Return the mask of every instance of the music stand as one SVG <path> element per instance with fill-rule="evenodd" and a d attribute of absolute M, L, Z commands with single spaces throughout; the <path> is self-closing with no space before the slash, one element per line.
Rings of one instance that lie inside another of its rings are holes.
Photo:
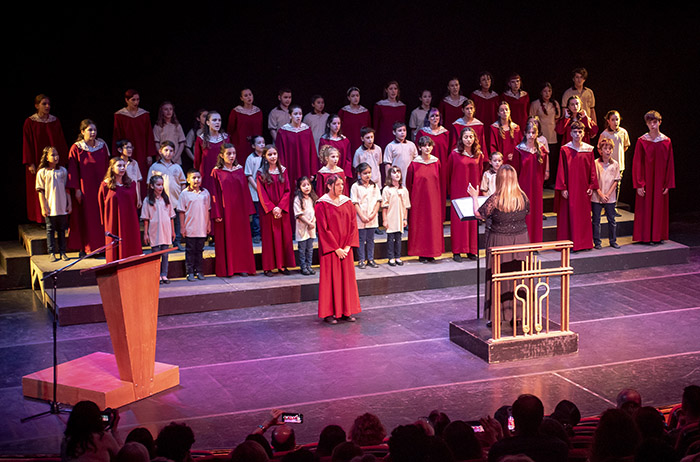
<path fill-rule="evenodd" d="M 474 209 L 473 200 L 470 196 L 461 198 L 452 199 L 451 203 L 461 222 L 464 221 L 478 220 L 474 214 Z M 477 279 L 476 283 L 477 287 L 477 295 L 476 299 L 477 307 L 477 319 L 480 319 L 480 268 L 479 241 L 478 222 L 477 225 L 477 268 L 476 266 L 477 274 Z M 479 208 L 488 198 L 486 195 L 477 197 Z"/>

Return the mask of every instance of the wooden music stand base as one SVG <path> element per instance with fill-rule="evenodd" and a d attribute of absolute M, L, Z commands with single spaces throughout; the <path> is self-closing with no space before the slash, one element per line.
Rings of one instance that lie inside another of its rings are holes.
<path fill-rule="evenodd" d="M 149 395 L 140 397 L 137 389 L 140 385 L 120 380 L 116 359 L 113 354 L 98 352 L 58 365 L 57 402 L 74 405 L 83 400 L 94 401 L 101 410 L 108 407 L 117 408 L 173 387 L 179 385 L 179 367 L 172 365 L 156 362 L 154 372 L 153 385 Z M 53 400 L 53 367 L 24 376 L 22 382 L 24 396 L 44 400 Z"/>

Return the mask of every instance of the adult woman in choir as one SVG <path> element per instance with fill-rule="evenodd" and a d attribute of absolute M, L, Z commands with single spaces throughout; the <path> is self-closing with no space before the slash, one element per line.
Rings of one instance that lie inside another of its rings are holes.
<path fill-rule="evenodd" d="M 478 219 L 483 220 L 490 218 L 486 232 L 486 279 L 485 316 L 488 320 L 491 316 L 492 296 L 491 278 L 492 274 L 491 257 L 491 248 L 498 246 L 525 244 L 529 242 L 526 218 L 529 211 L 529 201 L 525 193 L 520 189 L 517 174 L 513 167 L 509 165 L 503 165 L 498 171 L 496 179 L 496 192 L 487 199 L 480 208 L 478 204 L 478 189 L 470 185 L 468 192 L 473 200 L 474 214 Z M 512 322 L 513 316 L 513 281 L 501 283 L 501 300 L 502 312 L 499 320 Z M 515 271 L 520 269 L 520 263 L 525 257 L 525 253 L 516 253 L 501 255 L 501 272 Z M 490 319 L 486 325 L 491 326 Z"/>
<path fill-rule="evenodd" d="M 344 184 L 341 177 L 335 175 L 328 178 L 326 182 L 328 192 L 317 200 L 315 210 L 319 248 L 320 271 L 318 313 L 327 323 L 335 324 L 340 320 L 351 322 L 357 321 L 353 315 L 361 311 L 351 247 L 359 247 L 359 240 L 355 208 L 349 197 L 342 194 Z"/>
<path fill-rule="evenodd" d="M 105 231 L 121 238 L 118 245 L 108 247 L 105 252 L 107 262 L 113 261 L 142 253 L 140 226 L 137 208 L 138 202 L 138 197 L 136 193 L 136 185 L 126 173 L 126 162 L 120 157 L 115 157 L 110 160 L 104 179 L 99 186 L 98 197 L 98 202 L 100 210 L 100 218 Z M 107 245 L 112 242 L 112 237 L 104 236 L 102 241 Z"/>
<path fill-rule="evenodd" d="M 251 152 L 251 143 L 250 138 L 255 135 L 262 133 L 263 125 L 263 114 L 259 107 L 253 104 L 254 99 L 253 94 L 250 88 L 243 88 L 239 96 L 241 103 L 232 109 L 229 115 L 227 127 L 227 132 L 236 150 L 237 156 L 237 163 L 241 165 L 245 165 L 247 157 Z"/>
<path fill-rule="evenodd" d="M 105 141 L 97 137 L 97 129 L 93 121 L 85 118 L 80 125 L 80 133 L 75 143 L 71 146 L 68 157 L 68 178 L 67 187 L 73 191 L 74 203 L 70 219 L 70 232 L 67 246 L 71 249 L 79 249 L 82 255 L 89 253 L 104 245 L 105 241 L 104 230 L 100 218 L 100 210 L 98 202 L 98 192 L 108 166 L 110 153 Z"/>
<path fill-rule="evenodd" d="M 405 122 L 406 118 L 406 105 L 400 101 L 400 89 L 397 81 L 389 81 L 384 90 L 385 99 L 375 102 L 373 118 L 376 135 L 375 143 L 384 148 L 395 139 L 393 132 L 393 125 L 396 121 Z"/>
<path fill-rule="evenodd" d="M 371 116 L 369 110 L 360 104 L 360 90 L 356 87 L 350 87 L 346 93 L 349 104 L 340 109 L 338 113 L 343 125 L 343 133 L 347 136 L 350 141 L 351 149 L 352 154 L 362 145 L 362 141 L 360 131 L 363 127 L 368 127 L 372 126 Z"/>
<path fill-rule="evenodd" d="M 35 185 L 39 162 L 42 156 L 43 149 L 48 146 L 54 146 L 58 152 L 60 159 L 67 159 L 68 147 L 59 119 L 50 114 L 51 105 L 49 97 L 40 93 L 33 101 L 37 112 L 25 120 L 23 127 L 23 163 L 25 167 L 27 216 L 29 220 L 39 223 L 44 223 L 38 196 Z"/>
<path fill-rule="evenodd" d="M 133 144 L 133 157 L 142 169 L 146 169 L 159 158 L 155 145 L 155 140 L 151 123 L 149 112 L 139 107 L 140 103 L 140 96 L 137 90 L 130 89 L 125 92 L 124 98 L 127 106 L 114 113 L 114 123 L 112 143 L 112 151 L 116 152 L 116 141 L 123 139 L 127 139 Z M 145 197 L 146 189 L 145 181 L 141 184 L 141 197 Z M 143 177 L 146 178 L 147 174 L 146 170 L 141 172 Z"/>
<path fill-rule="evenodd" d="M 443 225 L 445 209 L 444 193 L 441 189 L 441 164 L 439 159 L 431 154 L 435 144 L 429 137 L 423 136 L 418 141 L 420 155 L 413 160 L 409 166 L 406 176 L 406 186 L 409 191 L 412 208 L 409 216 L 408 255 L 419 256 L 419 261 L 423 263 L 431 263 L 444 252 L 444 240 Z"/>
<path fill-rule="evenodd" d="M 214 185 L 214 180 L 211 174 L 218 160 L 222 145 L 229 142 L 229 135 L 222 130 L 221 131 L 222 123 L 221 115 L 216 111 L 210 111 L 207 115 L 201 134 L 197 138 L 195 144 L 194 157 L 194 168 L 200 171 L 202 178 L 202 187 L 212 194 Z"/>

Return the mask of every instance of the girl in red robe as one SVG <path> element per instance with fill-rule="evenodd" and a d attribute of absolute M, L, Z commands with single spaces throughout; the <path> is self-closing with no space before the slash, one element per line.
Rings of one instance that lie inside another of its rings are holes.
<path fill-rule="evenodd" d="M 555 201 L 557 212 L 557 240 L 573 240 L 573 252 L 593 248 L 592 226 L 590 197 L 593 191 L 599 189 L 593 154 L 593 146 L 583 142 L 584 128 L 582 122 L 573 122 L 570 131 L 572 141 L 561 147 L 555 190 L 556 189 Z"/>
<path fill-rule="evenodd" d="M 121 109 L 114 114 L 114 121 L 112 151 L 116 151 L 116 142 L 122 139 L 126 139 L 130 140 L 133 146 L 133 157 L 142 169 L 141 173 L 145 179 L 147 170 L 154 161 L 158 158 L 149 112 L 139 107 L 140 101 L 140 95 L 135 89 L 130 89 L 125 92 L 126 107 Z M 141 197 L 145 197 L 146 189 L 145 182 L 141 186 Z"/>
<path fill-rule="evenodd" d="M 80 134 L 77 140 L 70 148 L 67 168 L 68 172 L 68 188 L 72 189 L 75 201 L 72 208 L 73 212 L 70 218 L 70 231 L 68 243 L 68 247 L 72 249 L 79 249 L 81 256 L 91 252 L 104 245 L 104 228 L 100 220 L 101 215 L 98 200 L 98 192 L 108 166 L 110 155 L 109 150 L 105 142 L 97 137 L 97 130 L 95 124 L 89 119 L 84 119 L 80 125 Z"/>
<path fill-rule="evenodd" d="M 450 133 L 442 124 L 442 117 L 438 109 L 433 108 L 428 111 L 426 121 L 424 122 L 425 126 L 416 131 L 416 139 L 420 139 L 423 135 L 429 137 L 434 143 L 432 154 L 440 160 L 441 166 L 446 166 L 450 153 Z M 448 190 L 446 177 L 447 169 L 441 168 L 441 192 L 445 193 Z M 446 200 L 446 194 L 441 199 L 444 204 Z"/>
<path fill-rule="evenodd" d="M 342 133 L 341 129 L 342 121 L 339 115 L 331 114 L 328 118 L 326 125 L 326 131 L 319 141 L 319 158 L 321 149 L 324 145 L 329 145 L 337 149 L 339 154 L 338 166 L 343 169 L 346 179 L 343 180 L 346 182 L 345 188 L 348 189 L 347 178 L 353 178 L 352 162 L 354 153 L 351 146 L 350 140 Z M 319 194 L 319 198 L 323 193 L 324 187 L 322 183 Z"/>
<path fill-rule="evenodd" d="M 263 115 L 261 110 L 257 106 L 253 105 L 254 98 L 251 89 L 247 88 L 240 91 L 241 104 L 233 108 L 229 115 L 227 127 L 227 131 L 236 150 L 237 156 L 237 163 L 241 165 L 245 164 L 247 157 L 250 152 L 251 137 L 261 133 L 263 128 Z"/>
<path fill-rule="evenodd" d="M 457 144 L 457 148 L 451 152 L 446 168 L 447 172 L 447 183 L 450 189 L 450 198 L 455 199 L 470 196 L 467 192 L 469 185 L 478 190 L 482 174 L 483 156 L 476 132 L 470 127 L 465 127 L 460 134 L 460 138 Z M 462 262 L 461 253 L 466 253 L 469 260 L 476 260 L 478 249 L 478 225 L 477 220 L 461 221 L 454 207 L 451 207 L 450 235 L 453 258 L 456 262 Z"/>
<path fill-rule="evenodd" d="M 275 143 L 278 152 L 280 164 L 288 166 L 288 175 L 291 181 L 296 182 L 297 179 L 303 176 L 313 177 L 320 167 L 316 147 L 310 127 L 302 122 L 303 112 L 301 106 L 295 104 L 290 106 L 291 115 L 291 119 L 290 123 L 284 125 L 279 129 Z"/>
<path fill-rule="evenodd" d="M 41 94 L 35 98 L 34 103 L 37 113 L 27 118 L 23 126 L 23 163 L 25 167 L 26 193 L 26 207 L 28 219 L 37 223 L 43 223 L 44 221 L 37 191 L 35 187 L 37 168 L 41 159 L 44 148 L 52 145 L 57 151 L 60 159 L 66 159 L 68 155 L 68 148 L 60 122 L 56 117 L 50 114 L 50 100 L 48 96 Z"/>
<path fill-rule="evenodd" d="M 217 111 L 210 111 L 207 115 L 205 124 L 200 135 L 198 135 L 195 143 L 194 160 L 194 168 L 200 171 L 202 178 L 202 187 L 212 192 L 214 185 L 214 181 L 211 173 L 218 160 L 222 145 L 229 142 L 229 135 L 221 130 L 222 123 L 221 116 Z"/>
<path fill-rule="evenodd" d="M 528 93 L 521 89 L 521 77 L 517 74 L 513 74 L 509 77 L 508 88 L 501 96 L 503 101 L 506 101 L 510 106 L 512 114 L 512 119 L 518 126 L 523 127 L 525 126 L 529 113 L 530 99 Z"/>
<path fill-rule="evenodd" d="M 431 154 L 435 144 L 428 136 L 423 136 L 418 141 L 420 155 L 413 160 L 409 166 L 406 177 L 406 186 L 409 191 L 412 207 L 409 216 L 408 255 L 419 255 L 419 261 L 425 263 L 433 261 L 444 252 L 443 217 L 446 203 L 440 199 L 444 196 L 440 189 L 441 165 L 439 159 Z"/>
<path fill-rule="evenodd" d="M 522 138 L 520 127 L 511 120 L 510 105 L 504 101 L 498 106 L 498 120 L 490 126 L 490 148 L 489 152 L 499 151 L 504 155 L 504 164 L 513 165 L 516 169 L 516 173 L 520 162 L 516 157 L 515 148 L 520 142 Z"/>
<path fill-rule="evenodd" d="M 440 102 L 438 106 L 444 124 L 449 126 L 449 125 L 462 116 L 462 105 L 467 98 L 461 94 L 461 89 L 458 77 L 454 77 L 449 80 L 447 87 L 449 93 Z M 420 135 L 416 135 L 415 139 L 418 139 Z"/>
<path fill-rule="evenodd" d="M 497 93 L 491 90 L 492 82 L 493 78 L 490 72 L 484 71 L 479 76 L 480 88 L 471 93 L 470 98 L 475 103 L 476 111 L 474 116 L 488 126 L 497 120 L 497 111 L 500 100 Z"/>
<path fill-rule="evenodd" d="M 657 244 L 669 238 L 669 189 L 675 188 L 674 160 L 671 139 L 658 130 L 662 120 L 660 113 L 656 111 L 649 111 L 645 116 L 645 121 L 650 131 L 637 140 L 633 162 L 633 185 L 636 190 L 635 214 L 633 236 L 634 241 Z"/>
<path fill-rule="evenodd" d="M 476 109 L 475 103 L 469 99 L 465 99 L 462 106 L 462 116 L 454 121 L 450 126 L 450 150 L 455 148 L 460 137 L 459 135 L 464 127 L 470 127 L 474 130 L 477 136 L 477 140 L 482 148 L 483 149 L 487 148 L 484 124 L 482 121 L 475 117 Z"/>
<path fill-rule="evenodd" d="M 393 133 L 393 125 L 395 121 L 405 122 L 406 118 L 406 107 L 404 103 L 400 101 L 400 89 L 397 81 L 390 81 L 387 85 L 384 90 L 385 99 L 375 102 L 373 118 L 376 135 L 375 143 L 381 147 L 385 147 L 396 138 Z"/>
<path fill-rule="evenodd" d="M 319 155 L 321 162 L 324 166 L 317 172 L 316 179 L 316 193 L 318 197 L 323 196 L 327 179 L 334 175 L 339 176 L 343 180 L 344 186 L 343 194 L 348 195 L 346 176 L 344 170 L 339 166 L 340 154 L 338 149 L 331 145 L 324 145 L 321 149 Z"/>
<path fill-rule="evenodd" d="M 337 324 L 338 319 L 350 322 L 356 321 L 354 314 L 359 313 L 361 309 L 351 248 L 359 246 L 359 240 L 355 209 L 349 197 L 342 194 L 345 182 L 338 176 L 331 176 L 327 180 L 328 193 L 319 198 L 315 206 L 315 211 L 319 248 L 320 271 L 319 288 L 318 315 L 330 324 Z"/>
<path fill-rule="evenodd" d="M 360 130 L 364 127 L 372 127 L 371 116 L 369 110 L 360 104 L 360 90 L 356 87 L 350 87 L 347 91 L 346 95 L 350 104 L 346 105 L 337 112 L 342 122 L 343 128 L 343 133 L 349 138 L 351 149 L 350 153 L 354 153 L 362 144 Z"/>
<path fill-rule="evenodd" d="M 290 218 L 290 203 L 291 188 L 287 171 L 278 160 L 279 154 L 274 146 L 268 145 L 263 152 L 263 157 L 260 168 L 257 173 L 257 186 L 260 203 L 264 213 L 261 217 L 262 249 L 262 267 L 266 276 L 273 276 L 272 270 L 277 268 L 279 273 L 287 275 L 292 273 L 286 268 L 296 266 L 293 245 L 293 237 Z"/>
<path fill-rule="evenodd" d="M 570 130 L 571 124 L 577 121 L 583 124 L 584 128 L 584 136 L 582 141 L 586 143 L 590 143 L 591 138 L 595 137 L 598 131 L 598 125 L 590 118 L 582 107 L 582 101 L 578 96 L 574 95 L 569 98 L 567 102 L 567 106 L 564 111 L 564 116 L 557 120 L 555 127 L 556 132 L 560 135 L 563 135 L 562 144 L 563 145 L 571 141 Z"/>
<path fill-rule="evenodd" d="M 520 164 L 518 168 L 520 174 L 518 178 L 520 187 L 527 196 L 530 203 L 529 213 L 526 218 L 529 238 L 530 243 L 543 242 L 543 183 L 549 178 L 548 155 L 538 138 L 539 137 L 538 124 L 534 119 L 527 123 L 524 140 L 516 148 L 517 154 Z"/>
<path fill-rule="evenodd" d="M 108 246 L 105 252 L 107 262 L 142 254 L 140 226 L 137 205 L 136 185 L 126 173 L 126 162 L 119 157 L 115 157 L 110 160 L 108 168 L 103 180 L 99 187 L 98 200 L 100 211 L 100 218 L 105 231 L 121 238 L 117 246 Z M 109 236 L 103 236 L 105 246 L 113 242 L 113 238 Z"/>
<path fill-rule="evenodd" d="M 232 277 L 235 273 L 243 276 L 254 275 L 256 271 L 249 218 L 255 211 L 244 169 L 237 161 L 236 148 L 230 143 L 224 143 L 221 147 L 217 163 L 211 174 L 213 180 L 211 217 L 214 221 L 216 241 L 215 275 L 219 277 Z"/>

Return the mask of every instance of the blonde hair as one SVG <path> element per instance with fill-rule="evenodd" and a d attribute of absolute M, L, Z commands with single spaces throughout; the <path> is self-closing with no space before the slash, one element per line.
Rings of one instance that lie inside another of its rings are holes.
<path fill-rule="evenodd" d="M 331 145 L 325 145 L 320 148 L 318 155 L 320 161 L 322 165 L 326 165 L 330 156 L 333 151 L 337 152 L 340 158 L 340 151 L 335 147 Z"/>
<path fill-rule="evenodd" d="M 597 144 L 598 149 L 601 149 L 603 145 L 608 145 L 612 148 L 614 148 L 614 143 L 612 139 L 605 137 L 601 136 L 600 138 L 599 136 L 598 146 Z"/>
<path fill-rule="evenodd" d="M 496 208 L 503 212 L 513 212 L 523 210 L 526 204 L 526 196 L 519 185 L 516 171 L 511 165 L 505 164 L 498 171 L 496 177 Z"/>

